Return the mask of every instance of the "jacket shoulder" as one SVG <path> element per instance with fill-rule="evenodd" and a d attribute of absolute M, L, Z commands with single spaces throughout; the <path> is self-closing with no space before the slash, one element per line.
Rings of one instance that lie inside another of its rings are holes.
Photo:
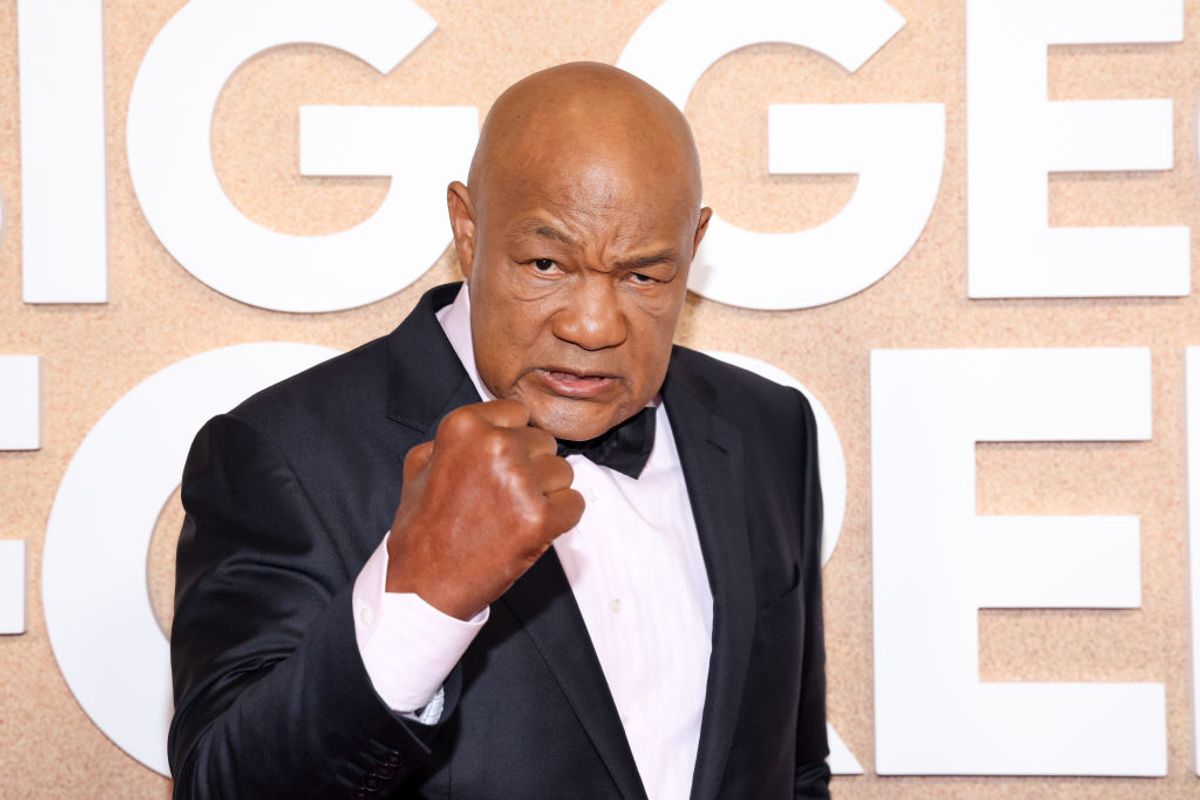
<path fill-rule="evenodd" d="M 288 440 L 310 428 L 337 428 L 373 414 L 381 419 L 385 416 L 388 369 L 388 337 L 384 336 L 365 343 L 351 350 L 324 361 L 251 395 L 228 413 L 258 429 L 268 437 Z"/>
<path fill-rule="evenodd" d="M 715 409 L 739 417 L 749 414 L 765 414 L 772 419 L 797 415 L 797 401 L 802 405 L 801 414 L 811 413 L 809 402 L 802 392 L 762 376 L 752 371 L 690 348 L 675 346 L 673 353 L 673 361 L 710 386 L 715 396 Z"/>
<path fill-rule="evenodd" d="M 816 453 L 817 443 L 816 422 L 811 403 L 801 391 L 769 379 L 749 370 L 697 351 L 677 346 L 673 353 L 672 369 L 687 376 L 687 381 L 698 391 L 707 391 L 710 395 L 711 412 L 736 428 L 741 434 L 750 454 L 777 464 L 791 463 L 801 470 L 805 458 Z"/>

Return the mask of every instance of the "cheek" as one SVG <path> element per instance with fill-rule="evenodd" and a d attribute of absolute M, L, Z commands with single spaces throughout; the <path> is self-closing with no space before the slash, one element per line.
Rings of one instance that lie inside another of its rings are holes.
<path fill-rule="evenodd" d="M 549 326 L 548 320 L 553 310 L 552 305 L 544 299 L 533 300 L 509 296 L 495 304 L 487 326 L 494 340 L 506 342 L 511 350 L 510 360 L 519 361 L 523 359 L 545 333 Z"/>
<path fill-rule="evenodd" d="M 500 324 L 495 326 L 485 325 L 478 329 L 475 336 L 475 355 L 477 368 L 481 376 L 493 391 L 505 388 L 511 383 L 519 369 L 518 363 L 521 351 L 513 326 Z M 504 384 L 503 386 L 492 386 L 493 382 Z"/>
<path fill-rule="evenodd" d="M 634 345 L 630 352 L 632 368 L 639 384 L 638 389 L 642 391 L 656 391 L 665 373 L 670 357 L 677 315 L 668 313 L 660 315 L 646 315 L 632 322 L 631 341 Z"/>
<path fill-rule="evenodd" d="M 637 326 L 640 332 L 640 338 L 648 342 L 652 341 L 659 347 L 668 347 L 674 338 L 679 318 L 682 311 L 685 290 L 665 291 L 643 299 L 636 311 L 633 324 Z M 671 289 L 676 289 L 672 284 Z"/>
<path fill-rule="evenodd" d="M 543 327 L 539 304 L 508 297 L 489 300 L 477 313 L 473 305 L 472 325 L 476 363 L 480 376 L 491 391 L 498 396 L 509 396 L 514 386 L 528 367 L 527 360 L 536 353 Z"/>

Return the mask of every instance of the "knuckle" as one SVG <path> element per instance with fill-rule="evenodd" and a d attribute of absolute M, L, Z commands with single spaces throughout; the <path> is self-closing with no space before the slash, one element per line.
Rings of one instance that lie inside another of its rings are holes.
<path fill-rule="evenodd" d="M 476 414 L 469 406 L 463 406 L 452 411 L 444 417 L 438 428 L 438 437 L 456 438 L 469 436 L 476 426 Z"/>
<path fill-rule="evenodd" d="M 534 530 L 539 530 L 545 526 L 548 517 L 546 508 L 544 503 L 529 503 L 522 511 L 522 522 L 527 529 Z"/>
<path fill-rule="evenodd" d="M 504 404 L 502 409 L 515 420 L 528 420 L 528 412 L 525 406 L 516 400 L 512 399 L 504 399 L 499 402 Z"/>
<path fill-rule="evenodd" d="M 407 468 L 412 468 L 420 459 L 419 447 L 414 447 L 405 454 L 404 461 L 404 466 Z"/>
<path fill-rule="evenodd" d="M 495 458 L 503 458 L 511 455 L 513 446 L 512 437 L 503 430 L 498 428 L 491 428 L 479 437 L 480 445 L 484 452 Z"/>

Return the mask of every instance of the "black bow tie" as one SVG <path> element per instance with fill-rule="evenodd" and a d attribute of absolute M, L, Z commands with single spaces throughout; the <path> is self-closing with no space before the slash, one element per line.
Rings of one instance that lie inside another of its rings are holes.
<path fill-rule="evenodd" d="M 654 444 L 656 415 L 654 407 L 646 407 L 632 417 L 601 435 L 586 441 L 558 440 L 558 455 L 564 457 L 571 455 L 583 455 L 596 464 L 610 468 L 637 479 L 645 467 Z"/>

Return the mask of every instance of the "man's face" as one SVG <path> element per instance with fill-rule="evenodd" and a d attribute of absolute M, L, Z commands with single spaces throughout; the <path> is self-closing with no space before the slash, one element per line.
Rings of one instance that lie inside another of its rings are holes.
<path fill-rule="evenodd" d="M 637 412 L 659 391 L 666 372 L 673 336 L 685 294 L 688 268 L 709 216 L 685 190 L 629 159 L 584 158 L 566 158 L 557 165 L 539 164 L 492 180 L 474 209 L 473 253 L 459 253 L 469 281 L 475 356 L 481 380 L 496 397 L 518 399 L 530 409 L 533 423 L 561 439 L 584 440 L 597 436 Z"/>

